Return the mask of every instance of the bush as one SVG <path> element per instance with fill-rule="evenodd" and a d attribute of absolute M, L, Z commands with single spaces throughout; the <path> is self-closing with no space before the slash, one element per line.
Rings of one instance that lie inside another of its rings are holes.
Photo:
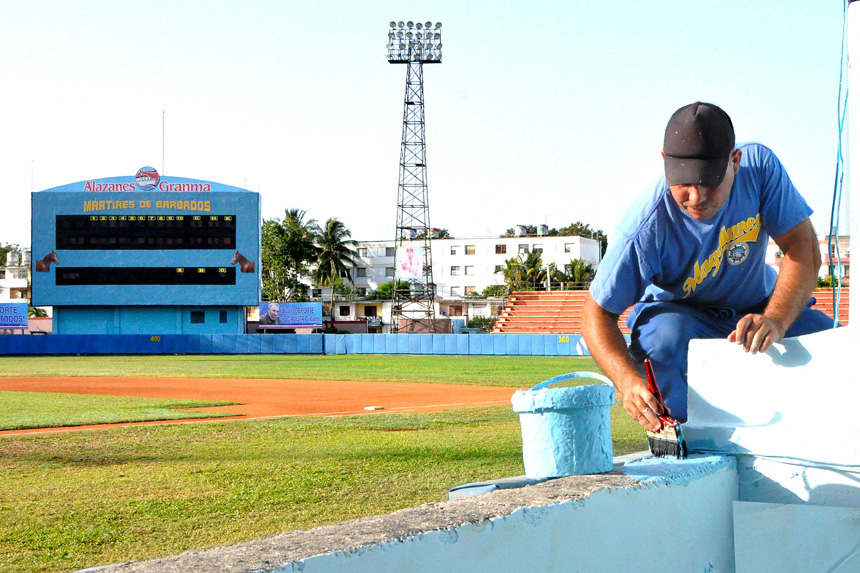
<path fill-rule="evenodd" d="M 490 332 L 493 328 L 496 322 L 496 317 L 476 316 L 468 320 L 466 327 L 469 328 L 479 328 L 485 332 Z"/>

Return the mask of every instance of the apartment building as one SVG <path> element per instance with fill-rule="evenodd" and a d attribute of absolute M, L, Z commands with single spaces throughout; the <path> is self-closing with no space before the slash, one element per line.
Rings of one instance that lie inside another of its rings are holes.
<path fill-rule="evenodd" d="M 571 260 L 582 259 L 596 267 L 600 261 L 600 246 L 597 240 L 575 236 L 520 236 L 492 238 L 451 238 L 431 240 L 433 282 L 436 286 L 435 291 L 437 317 L 449 317 L 464 322 L 474 316 L 494 316 L 504 303 L 504 298 L 475 298 L 469 295 L 480 295 L 488 286 L 505 284 L 503 273 L 507 260 L 536 251 L 540 252 L 544 266 L 552 264 L 562 271 L 571 264 Z M 364 299 L 380 286 L 395 279 L 395 241 L 369 241 L 359 243 L 357 251 L 357 266 L 351 271 L 356 300 L 335 301 L 334 320 L 367 320 L 370 332 L 387 332 L 390 321 L 390 301 Z M 327 288 L 312 288 L 311 295 L 312 300 L 330 301 L 331 290 Z"/>

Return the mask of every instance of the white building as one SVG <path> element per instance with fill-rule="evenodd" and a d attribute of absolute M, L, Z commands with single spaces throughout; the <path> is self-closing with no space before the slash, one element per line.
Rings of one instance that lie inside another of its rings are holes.
<path fill-rule="evenodd" d="M 575 236 L 521 236 L 493 238 L 451 238 L 431 240 L 433 280 L 435 284 L 436 316 L 458 318 L 464 323 L 470 317 L 495 315 L 505 302 L 505 298 L 477 298 L 488 286 L 505 284 L 503 272 L 505 261 L 535 251 L 540 251 L 544 267 L 553 264 L 560 270 L 565 270 L 573 260 L 582 259 L 596 268 L 600 261 L 600 246 L 597 240 Z M 343 321 L 368 320 L 369 331 L 387 333 L 391 318 L 390 300 L 364 299 L 380 286 L 395 279 L 395 241 L 382 241 L 359 242 L 357 257 L 358 266 L 353 269 L 352 281 L 356 300 L 335 300 L 334 319 Z M 331 294 L 330 288 L 312 288 L 311 300 L 329 301 Z M 415 246 L 423 246 L 419 240 Z"/>
<path fill-rule="evenodd" d="M 7 255 L 6 267 L 0 267 L 0 303 L 5 302 L 18 302 L 29 301 L 30 297 L 30 278 L 31 258 L 29 249 L 24 251 L 10 251 Z"/>

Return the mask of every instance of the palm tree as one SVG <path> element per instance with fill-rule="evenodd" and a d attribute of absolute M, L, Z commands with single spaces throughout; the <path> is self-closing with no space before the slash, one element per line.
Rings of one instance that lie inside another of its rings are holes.
<path fill-rule="evenodd" d="M 593 266 L 582 259 L 572 259 L 569 265 L 565 265 L 565 273 L 559 273 L 561 279 L 568 284 L 566 286 L 572 290 L 585 290 L 593 279 L 595 272 Z"/>
<path fill-rule="evenodd" d="M 299 209 L 286 209 L 283 222 L 277 219 L 265 220 L 262 227 L 262 235 L 263 293 L 266 300 L 293 300 L 300 301 L 306 299 L 306 287 L 300 280 L 309 275 L 309 265 L 316 257 L 316 248 L 314 244 L 314 235 L 318 228 L 317 221 L 313 219 L 305 221 L 306 211 Z"/>
<path fill-rule="evenodd" d="M 317 230 L 314 240 L 318 265 L 312 277 L 317 285 L 331 287 L 331 308 L 333 308 L 335 286 L 344 279 L 351 281 L 349 268 L 358 265 L 353 258 L 358 242 L 351 239 L 351 233 L 342 222 L 336 218 L 328 219 L 323 227 Z"/>
<path fill-rule="evenodd" d="M 546 277 L 546 271 L 543 267 L 541 251 L 534 251 L 527 253 L 521 253 L 518 257 L 505 260 L 505 267 L 502 271 L 506 284 L 511 292 L 526 289 L 535 290 L 538 284 L 544 284 Z"/>

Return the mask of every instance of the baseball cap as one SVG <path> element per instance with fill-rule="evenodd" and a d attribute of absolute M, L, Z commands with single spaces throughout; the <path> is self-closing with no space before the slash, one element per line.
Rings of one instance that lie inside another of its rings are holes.
<path fill-rule="evenodd" d="M 710 103 L 696 102 L 678 109 L 671 117 L 666 128 L 663 149 L 666 180 L 669 185 L 701 185 L 709 187 L 718 187 L 725 175 L 730 157 L 735 145 L 735 135 L 731 120 L 724 110 Z"/>

